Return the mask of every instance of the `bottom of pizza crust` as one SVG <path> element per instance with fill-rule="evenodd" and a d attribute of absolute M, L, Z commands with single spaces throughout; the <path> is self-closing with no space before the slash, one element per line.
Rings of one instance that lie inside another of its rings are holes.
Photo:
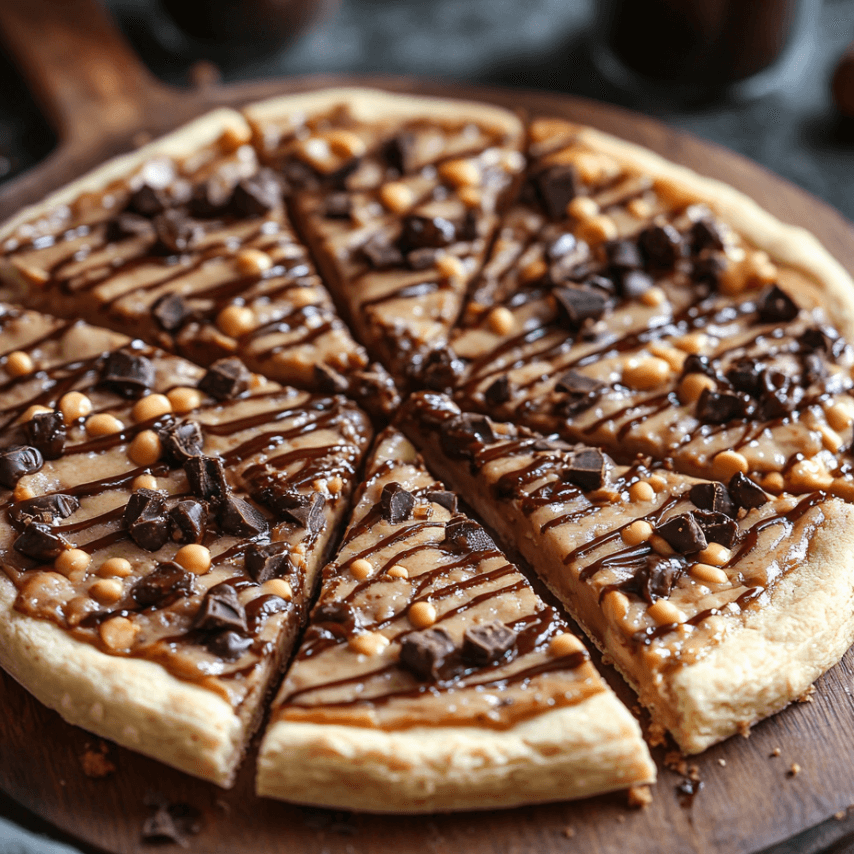
<path fill-rule="evenodd" d="M 324 571 L 324 585 L 301 648 L 281 690 L 259 756 L 257 787 L 259 794 L 304 803 L 388 813 L 483 809 L 582 797 L 654 781 L 656 771 L 634 718 L 600 678 L 582 645 L 552 608 L 547 607 L 479 525 L 457 511 L 456 498 L 432 478 L 409 442 L 391 428 L 382 435 L 368 468 L 367 481 L 336 560 Z"/>

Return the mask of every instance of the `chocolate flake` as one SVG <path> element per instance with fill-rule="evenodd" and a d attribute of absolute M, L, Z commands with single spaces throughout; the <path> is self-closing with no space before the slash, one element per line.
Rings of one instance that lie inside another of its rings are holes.
<path fill-rule="evenodd" d="M 724 241 L 722 233 L 716 223 L 711 218 L 703 218 L 693 223 L 689 231 L 689 236 L 692 252 L 697 254 L 704 250 L 717 250 L 719 251 L 724 249 Z"/>
<path fill-rule="evenodd" d="M 168 208 L 170 202 L 169 195 L 164 190 L 145 183 L 132 193 L 128 201 L 127 209 L 133 213 L 149 219 L 161 213 Z"/>
<path fill-rule="evenodd" d="M 464 364 L 449 346 L 445 345 L 430 350 L 424 358 L 420 370 L 420 379 L 429 389 L 446 391 L 451 389 L 455 386 L 458 379 L 465 369 Z"/>
<path fill-rule="evenodd" d="M 432 217 L 417 215 L 411 215 L 404 218 L 401 245 L 408 251 L 413 249 L 430 248 L 443 248 L 455 242 L 458 238 L 456 223 L 444 217 L 438 216 Z"/>
<path fill-rule="evenodd" d="M 580 193 L 581 185 L 575 168 L 569 164 L 556 164 L 539 172 L 532 177 L 533 186 L 548 216 L 553 219 L 564 220 L 567 215 L 567 205 Z"/>
<path fill-rule="evenodd" d="M 222 583 L 216 585 L 208 590 L 204 597 L 194 623 L 194 627 L 203 632 L 217 632 L 225 630 L 231 630 L 246 633 L 247 627 L 245 610 L 238 597 L 237 591 L 229 584 Z"/>
<path fill-rule="evenodd" d="M 181 210 L 169 210 L 153 218 L 153 224 L 157 237 L 157 241 L 152 251 L 167 255 L 181 254 L 198 246 L 204 238 L 205 230 L 201 223 L 191 218 Z"/>
<path fill-rule="evenodd" d="M 554 288 L 552 292 L 558 303 L 561 318 L 571 331 L 577 331 L 587 321 L 595 321 L 600 319 L 605 311 L 608 300 L 600 291 L 589 288 L 567 286 Z"/>
<path fill-rule="evenodd" d="M 457 516 L 448 521 L 445 530 L 444 542 L 449 543 L 457 548 L 467 550 L 471 552 L 487 552 L 497 550 L 494 541 L 479 524 L 463 516 Z"/>
<path fill-rule="evenodd" d="M 12 522 L 18 526 L 23 527 L 33 522 L 45 524 L 50 524 L 57 520 L 66 518 L 76 511 L 80 505 L 79 499 L 72 495 L 60 493 L 36 497 L 19 502 L 10 507 L 9 514 Z"/>
<path fill-rule="evenodd" d="M 261 216 L 277 208 L 281 201 L 283 188 L 279 179 L 270 168 L 262 168 L 252 177 L 241 179 L 235 187 L 231 199 L 231 207 L 238 217 L 254 217 Z"/>
<path fill-rule="evenodd" d="M 165 607 L 181 598 L 191 595 L 194 589 L 194 576 L 173 561 L 158 564 L 154 570 L 146 576 L 138 580 L 131 589 L 130 595 L 141 607 Z"/>
<path fill-rule="evenodd" d="M 715 512 L 707 510 L 691 511 L 694 518 L 701 528 L 709 543 L 714 542 L 730 549 L 738 537 L 738 526 L 735 520 L 728 515 L 721 512 Z"/>
<path fill-rule="evenodd" d="M 442 507 L 452 514 L 457 513 L 457 506 L 458 502 L 456 494 L 452 492 L 443 490 L 433 490 L 424 494 L 425 499 Z"/>
<path fill-rule="evenodd" d="M 71 547 L 70 543 L 62 536 L 52 531 L 50 527 L 38 522 L 34 522 L 27 525 L 24 530 L 14 542 L 13 546 L 16 551 L 25 556 L 43 563 L 52 562 L 62 552 Z"/>
<path fill-rule="evenodd" d="M 104 363 L 101 372 L 100 383 L 121 396 L 127 398 L 140 397 L 153 386 L 155 379 L 155 373 L 154 366 L 148 358 L 124 351 L 119 350 L 109 354 Z"/>
<path fill-rule="evenodd" d="M 258 497 L 260 501 L 273 511 L 276 516 L 287 522 L 295 523 L 313 533 L 321 531 L 327 522 L 323 511 L 325 506 L 325 497 L 319 493 L 314 493 L 311 497 L 304 495 L 287 486 L 283 489 L 267 488 L 261 491 Z"/>
<path fill-rule="evenodd" d="M 207 649 L 213 654 L 226 661 L 232 661 L 238 658 L 252 646 L 252 639 L 232 630 L 227 630 L 211 637 L 205 644 Z"/>
<path fill-rule="evenodd" d="M 508 376 L 504 374 L 495 379 L 487 388 L 484 392 L 484 399 L 487 404 L 495 406 L 509 401 L 511 394 L 511 384 Z"/>
<path fill-rule="evenodd" d="M 25 476 L 37 472 L 43 467 L 44 461 L 41 453 L 35 447 L 25 446 L 16 446 L 0 451 L 0 486 L 9 489 L 13 489 L 19 480 Z"/>
<path fill-rule="evenodd" d="M 789 322 L 795 319 L 799 313 L 799 308 L 789 295 L 778 286 L 774 285 L 760 298 L 757 304 L 757 311 L 760 321 L 768 323 L 774 323 Z"/>
<path fill-rule="evenodd" d="M 214 362 L 209 368 L 198 384 L 199 389 L 217 400 L 226 400 L 235 398 L 245 392 L 248 388 L 251 375 L 240 359 L 236 357 L 227 357 Z"/>
<path fill-rule="evenodd" d="M 726 378 L 735 389 L 746 393 L 754 397 L 758 397 L 762 390 L 761 367 L 754 359 L 743 358 L 738 360 L 726 371 Z"/>
<path fill-rule="evenodd" d="M 67 433 L 62 412 L 37 412 L 25 425 L 24 431 L 30 444 L 38 450 L 46 460 L 55 460 L 62 456 L 67 439 Z"/>
<path fill-rule="evenodd" d="M 647 602 L 651 604 L 661 598 L 665 598 L 669 596 L 676 582 L 685 572 L 686 566 L 684 561 L 674 557 L 664 557 L 654 554 L 649 554 L 646 559 L 646 563 L 640 578 L 642 585 L 641 594 Z"/>
<path fill-rule="evenodd" d="M 333 192 L 326 196 L 323 211 L 325 217 L 329 219 L 350 219 L 352 212 L 352 202 L 348 193 L 344 192 Z"/>
<path fill-rule="evenodd" d="M 742 508 L 751 509 L 763 506 L 769 499 L 767 494 L 755 483 L 741 472 L 736 472 L 728 484 L 729 492 L 735 504 Z"/>
<path fill-rule="evenodd" d="M 620 271 L 638 269 L 643 266 L 643 258 L 637 243 L 628 239 L 610 241 L 604 244 L 604 250 L 607 263 L 612 269 Z"/>
<path fill-rule="evenodd" d="M 289 575 L 294 571 L 294 566 L 291 560 L 287 543 L 277 542 L 278 543 L 259 544 L 251 545 L 244 554 L 244 568 L 247 575 L 256 583 L 261 584 L 268 580 Z"/>
<path fill-rule="evenodd" d="M 562 479 L 586 491 L 598 489 L 604 485 L 606 461 L 602 452 L 594 448 L 584 448 L 571 455 L 568 466 L 561 473 Z"/>
<path fill-rule="evenodd" d="M 671 225 L 667 224 L 662 226 L 658 225 L 651 226 L 643 230 L 638 237 L 638 246 L 646 262 L 647 266 L 658 269 L 669 269 L 673 267 L 682 255 L 682 237 L 678 230 Z"/>
<path fill-rule="evenodd" d="M 573 395 L 581 395 L 586 396 L 600 391 L 604 388 L 604 384 L 600 381 L 574 370 L 569 370 L 560 377 L 555 386 L 556 391 Z"/>
<path fill-rule="evenodd" d="M 196 497 L 207 501 L 216 506 L 224 500 L 229 491 L 223 465 L 221 459 L 205 456 L 194 456 L 186 460 L 183 467 L 187 475 L 191 493 Z"/>
<path fill-rule="evenodd" d="M 696 354 L 689 354 L 685 360 L 682 372 L 683 376 L 693 373 L 700 373 L 713 379 L 717 379 L 717 373 L 710 360 L 707 356 Z"/>
<path fill-rule="evenodd" d="M 674 517 L 655 527 L 655 533 L 662 538 L 676 551 L 681 554 L 692 554 L 705 549 L 708 544 L 702 529 L 691 513 L 686 513 Z"/>
<path fill-rule="evenodd" d="M 413 133 L 405 131 L 396 135 L 384 143 L 381 150 L 382 156 L 388 166 L 400 174 L 405 174 L 415 167 L 414 159 L 416 148 L 416 138 Z"/>
<path fill-rule="evenodd" d="M 462 413 L 442 423 L 440 434 L 440 444 L 444 453 L 454 459 L 471 458 L 474 443 L 489 445 L 497 440 L 490 421 L 486 416 L 470 413 Z"/>
<path fill-rule="evenodd" d="M 457 647 L 448 633 L 443 628 L 431 628 L 423 631 L 410 633 L 402 639 L 400 653 L 400 664 L 409 671 L 418 679 L 425 681 L 438 681 L 441 674 L 441 668 L 449 657 L 455 653 Z"/>
<path fill-rule="evenodd" d="M 222 174 L 215 174 L 209 179 L 198 184 L 193 188 L 191 197 L 189 201 L 189 211 L 193 216 L 207 218 L 221 216 L 227 212 L 233 192 L 233 186 L 230 180 Z"/>
<path fill-rule="evenodd" d="M 191 314 L 190 309 L 181 295 L 173 293 L 167 293 L 158 299 L 152 306 L 152 315 L 162 329 L 168 332 L 173 332 L 180 328 Z"/>
<path fill-rule="evenodd" d="M 181 422 L 176 422 L 158 431 L 166 459 L 178 465 L 183 465 L 189 458 L 201 455 L 204 441 L 201 428 L 197 422 L 189 420 Z"/>
<path fill-rule="evenodd" d="M 267 520 L 261 512 L 246 500 L 229 495 L 220 502 L 217 513 L 217 520 L 223 533 L 241 537 L 254 537 L 266 532 L 269 527 Z"/>
<path fill-rule="evenodd" d="M 171 534 L 173 541 L 183 544 L 194 544 L 203 542 L 207 526 L 208 512 L 206 503 L 190 499 L 181 501 L 169 511 L 169 520 L 171 527 Z"/>
<path fill-rule="evenodd" d="M 391 524 L 396 525 L 409 519 L 415 503 L 415 497 L 397 482 L 393 482 L 385 485 L 382 490 L 380 502 L 383 518 Z"/>
<path fill-rule="evenodd" d="M 716 513 L 722 513 L 730 517 L 735 516 L 735 507 L 725 485 L 719 482 L 696 483 L 689 492 L 690 501 L 698 508 Z"/>
<path fill-rule="evenodd" d="M 741 392 L 715 391 L 707 388 L 702 391 L 696 407 L 696 416 L 701 422 L 709 424 L 724 424 L 734 420 L 749 418 L 755 413 L 755 407 L 749 396 Z"/>
<path fill-rule="evenodd" d="M 518 634 L 498 620 L 472 627 L 465 631 L 461 649 L 463 660 L 467 663 L 481 667 L 504 658 L 515 644 Z"/>
<path fill-rule="evenodd" d="M 348 387 L 347 380 L 341 375 L 326 365 L 320 364 L 315 364 L 313 369 L 315 382 L 319 390 L 325 393 L 334 394 L 340 394 L 346 392 Z"/>

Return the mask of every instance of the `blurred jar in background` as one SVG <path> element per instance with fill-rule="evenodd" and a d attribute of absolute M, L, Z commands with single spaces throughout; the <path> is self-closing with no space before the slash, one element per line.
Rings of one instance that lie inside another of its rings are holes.
<path fill-rule="evenodd" d="M 814 25 L 820 9 L 819 0 L 601 0 L 592 57 L 597 66 L 611 82 L 626 90 L 665 93 L 678 100 L 704 99 L 722 95 L 751 96 L 767 92 L 789 75 L 805 68 L 813 46 Z"/>

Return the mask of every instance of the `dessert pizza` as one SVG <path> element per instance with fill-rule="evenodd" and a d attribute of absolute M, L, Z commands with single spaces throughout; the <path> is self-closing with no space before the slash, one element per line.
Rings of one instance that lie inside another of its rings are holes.
<path fill-rule="evenodd" d="M 366 416 L 344 398 L 312 396 L 254 376 L 235 358 L 217 362 L 207 370 L 111 332 L 5 307 L 0 318 L 3 352 L 0 380 L 0 501 L 4 511 L 0 520 L 0 663 L 38 698 L 78 725 L 201 777 L 228 785 L 262 712 L 265 693 L 288 656 L 371 434 Z"/>
<path fill-rule="evenodd" d="M 528 431 L 462 411 L 446 396 L 420 392 L 405 404 L 400 421 L 424 448 L 432 469 L 461 492 L 501 539 L 515 545 L 636 691 L 659 725 L 671 732 L 682 750 L 693 754 L 771 714 L 803 694 L 818 676 L 838 661 L 854 640 L 850 554 L 854 543 L 854 508 L 825 492 L 771 496 L 739 471 L 727 483 L 699 480 L 642 462 L 620 467 L 598 448 L 544 439 Z"/>
<path fill-rule="evenodd" d="M 586 651 L 553 608 L 545 605 L 480 525 L 458 510 L 456 497 L 433 478 L 407 439 L 390 427 L 379 438 L 341 548 L 324 573 L 323 585 L 303 642 L 279 694 L 259 757 L 258 792 L 289 800 L 387 812 L 416 812 L 502 806 L 585 796 L 653 781 L 656 773 L 637 723 L 596 672 Z"/>

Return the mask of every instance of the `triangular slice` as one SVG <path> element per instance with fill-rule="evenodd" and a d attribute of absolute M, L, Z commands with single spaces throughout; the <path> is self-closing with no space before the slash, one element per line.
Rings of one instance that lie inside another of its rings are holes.
<path fill-rule="evenodd" d="M 72 723 L 200 777 L 228 786 L 263 710 L 264 695 L 286 659 L 307 610 L 307 600 L 347 503 L 370 432 L 367 416 L 343 398 L 313 396 L 260 379 L 235 360 L 217 363 L 208 371 L 112 332 L 7 308 L 0 317 L 3 346 L 0 373 L 0 664 L 38 698 Z"/>
<path fill-rule="evenodd" d="M 479 269 L 497 223 L 497 215 L 522 168 L 522 124 L 514 114 L 496 106 L 360 89 L 341 89 L 275 99 L 250 106 L 245 112 L 256 131 L 263 160 L 282 172 L 297 188 L 294 197 L 296 218 L 317 259 L 322 273 L 342 304 L 358 337 L 403 383 L 449 370 L 445 345 L 450 326 L 456 321 L 470 280 Z"/>
<path fill-rule="evenodd" d="M 836 454 L 852 445 L 852 352 L 829 323 L 846 332 L 854 327 L 854 283 L 807 232 L 781 224 L 737 192 L 606 135 L 563 122 L 540 120 L 531 126 L 530 165 L 522 198 L 505 217 L 493 251 L 451 342 L 461 371 L 454 382 L 460 405 L 576 441 L 597 444 L 627 463 L 637 452 L 672 461 L 677 469 L 696 476 L 729 478 L 735 470 L 768 479 L 766 487 L 779 492 L 783 484 L 800 493 L 820 486 L 851 495 L 851 480 L 833 481 Z"/>
<path fill-rule="evenodd" d="M 15 302 L 132 334 L 203 365 L 236 354 L 252 369 L 279 381 L 323 392 L 347 390 L 379 411 L 394 405 L 396 394 L 386 373 L 370 368 L 365 350 L 356 344 L 338 317 L 305 249 L 296 237 L 284 206 L 285 185 L 279 176 L 260 166 L 250 143 L 250 128 L 237 113 L 220 109 L 135 152 L 106 163 L 34 207 L 26 209 L 0 229 L 0 276 L 14 289 Z"/>
<path fill-rule="evenodd" d="M 381 435 L 368 468 L 367 480 L 337 558 L 325 569 L 323 587 L 302 646 L 280 692 L 259 754 L 258 794 L 307 803 L 380 812 L 419 812 L 491 808 L 585 796 L 653 781 L 656 773 L 636 721 L 601 679 L 580 642 L 478 525 L 456 509 L 456 497 L 434 480 L 407 439 L 390 427 Z"/>
<path fill-rule="evenodd" d="M 776 711 L 806 692 L 813 681 L 841 658 L 854 640 L 854 617 L 850 604 L 854 588 L 854 508 L 823 492 L 772 497 L 739 473 L 729 485 L 698 480 L 638 463 L 631 467 L 614 466 L 599 450 L 541 438 L 522 429 L 464 413 L 444 395 L 424 394 L 411 398 L 402 413 L 401 425 L 421 446 L 435 471 L 461 492 L 502 539 L 514 544 L 636 691 L 659 725 L 670 730 L 684 752 L 696 753 Z"/>

